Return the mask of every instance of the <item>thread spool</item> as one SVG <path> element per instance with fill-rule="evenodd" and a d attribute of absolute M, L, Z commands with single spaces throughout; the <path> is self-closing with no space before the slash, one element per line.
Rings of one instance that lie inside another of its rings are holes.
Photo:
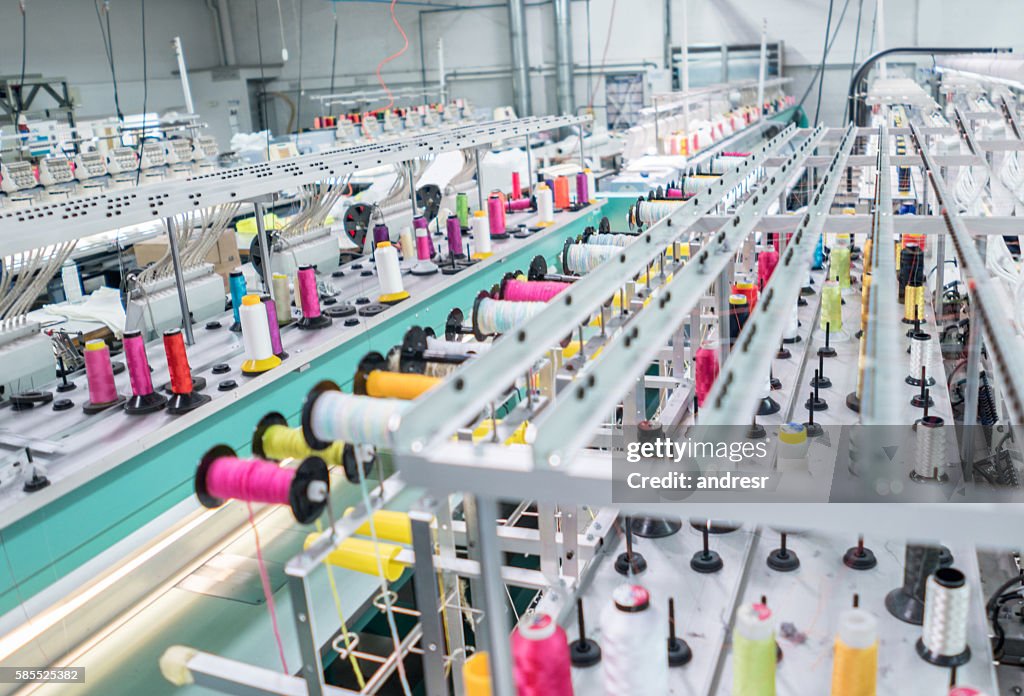
<path fill-rule="evenodd" d="M 589 168 L 585 168 L 584 173 L 587 179 L 587 191 L 589 195 L 589 203 L 597 203 L 596 197 L 597 189 L 596 180 L 592 170 Z"/>
<path fill-rule="evenodd" d="M 417 258 L 417 253 L 415 239 L 409 227 L 403 227 L 400 233 L 399 244 L 403 262 L 403 267 L 410 266 Z"/>
<path fill-rule="evenodd" d="M 829 273 L 829 279 L 837 281 L 841 290 L 846 290 L 850 288 L 851 284 L 850 272 L 851 256 L 850 246 L 838 245 L 832 249 L 830 256 Z"/>
<path fill-rule="evenodd" d="M 465 661 L 462 671 L 463 682 L 466 696 L 492 696 L 490 673 L 489 657 L 487 652 L 482 651 L 473 654 Z"/>
<path fill-rule="evenodd" d="M 491 195 L 487 201 L 487 212 L 490 231 L 490 237 L 493 239 L 507 239 L 508 235 L 505 222 L 505 218 L 504 207 L 500 198 L 495 195 Z"/>
<path fill-rule="evenodd" d="M 720 369 L 717 344 L 705 342 L 696 351 L 694 360 L 695 388 L 698 405 L 703 406 L 705 400 L 709 394 Z"/>
<path fill-rule="evenodd" d="M 779 471 L 807 471 L 807 455 L 809 447 L 806 428 L 803 424 L 795 422 L 787 422 L 780 427 L 778 436 L 777 467 Z"/>
<path fill-rule="evenodd" d="M 946 469 L 945 454 L 946 443 L 944 419 L 933 414 L 922 418 L 916 425 L 916 441 L 915 464 L 910 476 L 915 481 L 944 481 L 948 478 L 944 470 Z"/>
<path fill-rule="evenodd" d="M 599 234 L 595 233 L 585 237 L 585 243 L 593 245 L 623 247 L 627 246 L 637 239 L 637 236 L 622 234 Z"/>
<path fill-rule="evenodd" d="M 447 231 L 447 237 L 449 252 L 454 258 L 461 259 L 466 258 L 463 247 L 463 243 L 461 227 L 457 216 L 449 216 L 446 223 Z"/>
<path fill-rule="evenodd" d="M 510 194 L 510 199 L 519 199 L 522 194 L 520 175 L 519 171 L 513 171 L 511 174 L 511 180 L 512 184 Z"/>
<path fill-rule="evenodd" d="M 870 306 L 870 291 L 872 280 L 872 276 L 865 272 L 862 277 L 861 315 L 861 331 L 866 330 Z"/>
<path fill-rule="evenodd" d="M 287 351 L 284 351 L 279 326 L 277 320 L 277 314 L 276 303 L 272 297 L 268 295 L 261 295 L 260 299 L 266 311 L 270 338 L 273 354 L 277 357 L 282 360 L 288 357 Z"/>
<path fill-rule="evenodd" d="M 577 205 L 581 207 L 588 205 L 590 201 L 588 178 L 584 172 L 580 172 L 576 174 L 576 195 Z"/>
<path fill-rule="evenodd" d="M 821 292 L 821 310 L 819 324 L 823 332 L 828 326 L 834 339 L 842 329 L 842 306 L 841 289 L 838 282 L 834 280 L 828 280 L 823 285 Z"/>
<path fill-rule="evenodd" d="M 907 285 L 923 286 L 925 278 L 923 252 L 918 246 L 903 248 L 898 255 L 899 260 L 898 275 L 900 288 L 899 301 L 903 302 L 904 292 Z"/>
<path fill-rule="evenodd" d="M 289 278 L 284 274 L 274 273 L 272 277 L 272 282 L 273 294 L 276 316 L 276 321 L 279 326 L 286 325 L 292 321 L 291 308 L 291 292 L 289 286 Z"/>
<path fill-rule="evenodd" d="M 252 376 L 268 371 L 281 364 L 281 359 L 275 356 L 270 336 L 267 309 L 263 305 L 258 295 L 252 294 L 246 294 L 242 299 L 240 314 L 242 329 L 242 338 L 244 353 L 246 358 L 243 362 L 241 368 L 243 375 Z"/>
<path fill-rule="evenodd" d="M 800 342 L 801 338 L 799 334 L 799 304 L 794 301 L 783 336 L 783 344 L 791 344 Z"/>
<path fill-rule="evenodd" d="M 729 312 L 730 344 L 735 344 L 746 323 L 749 318 L 750 309 L 748 303 L 748 296 L 741 294 L 732 294 L 729 298 Z"/>
<path fill-rule="evenodd" d="M 373 240 L 375 246 L 382 242 L 390 242 L 390 234 L 387 226 L 382 223 L 374 225 L 373 232 Z"/>
<path fill-rule="evenodd" d="M 770 609 L 763 603 L 743 604 L 738 610 L 732 635 L 733 649 L 733 665 L 732 696 L 775 696 L 775 674 L 777 658 L 777 650 L 775 638 L 775 621 Z"/>
<path fill-rule="evenodd" d="M 839 626 L 834 645 L 834 655 L 831 696 L 877 696 L 878 649 L 878 638 L 877 619 L 869 612 L 859 609 L 851 609 L 843 612 L 839 618 Z"/>
<path fill-rule="evenodd" d="M 554 225 L 554 204 L 552 190 L 543 182 L 539 182 L 535 188 L 535 196 L 538 214 L 538 220 L 537 225 L 543 227 Z"/>
<path fill-rule="evenodd" d="M 397 399 L 377 398 L 342 393 L 334 382 L 324 381 L 315 386 L 307 396 L 303 407 L 302 418 L 303 433 L 307 443 L 312 449 L 325 449 L 333 442 L 340 440 L 351 443 L 384 446 L 391 444 L 391 433 L 398 429 L 403 414 L 410 402 Z"/>
<path fill-rule="evenodd" d="M 925 321 L 925 289 L 923 285 L 917 285 L 909 284 L 904 289 L 904 323 L 912 324 L 916 321 Z"/>
<path fill-rule="evenodd" d="M 553 281 L 527 281 L 507 278 L 501 282 L 500 299 L 516 302 L 546 302 L 568 288 L 571 284 Z"/>
<path fill-rule="evenodd" d="M 565 631 L 548 614 L 533 614 L 524 618 L 512 634 L 511 645 L 514 667 L 514 677 L 518 696 L 573 696 L 568 643 Z"/>
<path fill-rule="evenodd" d="M 563 271 L 575 275 L 584 275 L 597 267 L 607 259 L 620 252 L 617 247 L 585 244 L 575 244 L 568 239 L 563 249 Z"/>
<path fill-rule="evenodd" d="M 154 412 L 163 408 L 166 404 L 166 397 L 154 391 L 144 340 L 140 331 L 133 331 L 124 333 L 123 342 L 124 352 L 133 396 L 125 404 L 125 412 L 134 415 L 139 415 Z M 114 382 L 111 368 L 111 384 Z"/>
<path fill-rule="evenodd" d="M 463 230 L 468 230 L 470 225 L 469 206 L 468 194 L 461 192 L 456 195 L 456 215 Z M 403 247 L 403 255 L 404 253 L 404 245 Z"/>
<path fill-rule="evenodd" d="M 474 341 L 449 341 L 428 336 L 426 340 L 426 349 L 432 353 L 443 355 L 469 357 L 487 352 L 494 344 Z"/>
<path fill-rule="evenodd" d="M 680 200 L 676 201 L 649 201 L 639 200 L 630 210 L 629 221 L 631 229 L 641 225 L 648 226 L 652 225 L 678 210 L 678 206 L 683 205 L 684 201 Z"/>
<path fill-rule="evenodd" d="M 605 695 L 638 694 L 668 694 L 668 662 L 665 654 L 664 627 L 657 613 L 651 605 L 650 595 L 643 586 L 626 584 L 618 586 L 613 592 L 613 602 L 601 612 L 601 627 L 603 650 L 602 671 Z"/>
<path fill-rule="evenodd" d="M 945 567 L 937 570 L 927 579 L 924 617 L 921 636 L 916 646 L 919 655 L 930 663 L 946 667 L 964 665 L 970 658 L 970 649 L 967 643 L 967 628 L 970 592 L 964 574 L 953 567 Z"/>
<path fill-rule="evenodd" d="M 487 214 L 484 210 L 479 210 L 474 213 L 472 220 L 472 229 L 474 244 L 474 250 L 472 256 L 475 259 L 484 259 L 489 257 L 493 254 Z"/>
<path fill-rule="evenodd" d="M 887 594 L 885 601 L 886 609 L 896 618 L 907 623 L 921 625 L 923 621 L 926 587 L 926 582 L 929 576 L 941 567 L 942 551 L 941 547 L 912 544 L 907 544 L 905 551 L 903 585 Z"/>
<path fill-rule="evenodd" d="M 317 455 L 328 467 L 345 466 L 347 475 L 349 467 L 346 461 L 346 445 L 342 442 L 336 442 L 321 450 L 314 450 L 307 445 L 300 427 L 295 428 L 289 427 L 284 416 L 277 412 L 270 412 L 261 419 L 254 430 L 252 440 L 252 452 L 256 458 L 277 461 L 288 459 L 303 459 Z M 348 457 L 355 453 L 349 452 Z"/>
<path fill-rule="evenodd" d="M 418 258 L 422 258 L 419 239 L 425 236 L 427 247 L 429 252 L 426 258 L 431 260 L 436 254 L 436 250 L 434 246 L 432 238 L 429 231 L 429 224 L 425 217 L 421 215 L 416 215 L 413 220 L 413 227 L 417 242 L 417 252 Z"/>
<path fill-rule="evenodd" d="M 383 577 L 389 582 L 395 582 L 402 576 L 405 566 L 397 560 L 403 550 L 401 546 L 382 542 L 350 537 L 343 540 L 327 555 L 325 562 L 336 567 L 372 576 L 378 577 L 380 569 L 383 569 Z M 316 533 L 310 533 L 303 544 L 306 549 L 313 544 L 320 535 Z"/>
<path fill-rule="evenodd" d="M 910 347 L 910 371 L 905 381 L 909 384 L 915 386 L 921 386 L 921 380 L 922 368 L 924 368 L 926 376 L 931 374 L 932 349 L 933 344 L 931 335 L 926 333 L 915 333 L 911 334 Z M 928 386 L 933 385 L 935 381 L 934 377 L 927 376 Z"/>
<path fill-rule="evenodd" d="M 559 176 L 554 181 L 554 204 L 556 209 L 564 211 L 570 209 L 571 205 L 570 198 L 570 190 L 568 178 L 564 176 Z"/>
<path fill-rule="evenodd" d="M 430 259 L 433 255 L 433 248 L 428 228 L 418 226 L 415 228 L 416 238 L 417 261 L 413 266 L 410 272 L 414 275 L 420 276 L 434 274 L 438 272 L 438 266 Z"/>
<path fill-rule="evenodd" d="M 167 404 L 167 412 L 176 415 L 186 413 L 210 401 L 211 397 L 198 393 L 193 382 L 183 337 L 180 329 L 171 329 L 164 332 L 163 337 L 166 358 L 169 371 L 171 391 L 172 395 Z M 262 307 L 258 307 L 260 314 L 265 317 Z"/>
<path fill-rule="evenodd" d="M 378 510 L 373 513 L 373 526 L 372 530 L 369 519 L 356 529 L 355 534 L 368 537 L 372 536 L 371 531 L 376 531 L 377 539 L 408 545 L 412 544 L 412 537 L 411 522 L 408 514 L 403 512 L 386 510 Z M 345 518 L 355 513 L 355 508 L 347 508 L 344 513 Z"/>
<path fill-rule="evenodd" d="M 196 471 L 194 482 L 196 497 L 205 508 L 218 508 L 231 498 L 247 502 L 288 506 L 299 524 L 310 524 L 320 515 L 327 503 L 330 486 L 327 465 L 318 457 L 308 457 L 295 469 L 283 468 L 272 462 L 260 459 L 240 459 L 230 447 L 217 445 L 205 453 Z"/>
<path fill-rule="evenodd" d="M 385 370 L 373 370 L 365 376 L 365 395 L 376 398 L 412 400 L 418 397 L 441 382 L 439 378 L 423 375 L 398 373 Z"/>
<path fill-rule="evenodd" d="M 524 198 L 520 199 L 509 199 L 506 204 L 508 213 L 529 211 L 533 206 L 533 201 L 529 198 Z"/>
<path fill-rule="evenodd" d="M 319 294 L 314 266 L 309 265 L 300 266 L 297 272 L 297 293 L 299 298 L 302 317 L 297 322 L 298 328 L 304 330 L 319 330 L 331 325 L 332 319 L 328 316 L 321 313 Z"/>
<path fill-rule="evenodd" d="M 233 323 L 230 328 L 231 331 L 240 332 L 241 328 L 239 311 L 242 298 L 247 292 L 246 280 L 241 270 L 230 271 L 229 278 L 229 290 L 232 301 Z"/>
<path fill-rule="evenodd" d="M 377 275 L 381 294 L 378 299 L 382 304 L 395 304 L 409 297 L 409 293 L 404 289 L 398 252 L 389 242 L 382 242 L 377 245 L 375 254 Z M 458 226 L 458 221 L 454 218 L 450 218 Z"/>
<path fill-rule="evenodd" d="M 746 298 L 746 303 L 748 311 L 752 311 L 756 306 L 758 298 L 758 285 L 752 282 L 738 282 L 733 284 L 731 292 L 736 295 L 741 295 Z"/>
<path fill-rule="evenodd" d="M 762 288 L 767 285 L 779 261 L 779 255 L 777 251 L 771 250 L 766 250 L 759 253 L 758 258 L 758 283 Z"/>
<path fill-rule="evenodd" d="M 474 305 L 472 318 L 474 334 L 478 340 L 482 341 L 485 337 L 507 333 L 523 325 L 531 318 L 536 315 L 547 306 L 542 302 L 515 302 L 496 300 L 486 297 L 478 297 Z"/>
<path fill-rule="evenodd" d="M 872 260 L 873 240 L 869 237 L 864 244 L 862 258 L 863 256 L 863 273 L 866 275 L 872 273 Z"/>

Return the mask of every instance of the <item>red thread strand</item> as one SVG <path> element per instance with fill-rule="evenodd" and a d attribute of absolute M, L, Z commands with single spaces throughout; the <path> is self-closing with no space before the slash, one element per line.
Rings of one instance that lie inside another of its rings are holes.
<path fill-rule="evenodd" d="M 409 40 L 403 28 L 397 19 L 395 9 L 398 0 L 392 0 L 390 4 L 390 13 L 393 24 L 397 28 L 403 39 L 404 45 L 399 51 L 383 59 L 378 65 L 376 71 L 376 75 L 379 83 L 386 93 L 389 99 L 388 104 L 381 110 L 385 111 L 391 109 L 394 105 L 394 96 L 390 89 L 382 77 L 382 70 L 385 65 L 403 55 L 409 49 Z"/>

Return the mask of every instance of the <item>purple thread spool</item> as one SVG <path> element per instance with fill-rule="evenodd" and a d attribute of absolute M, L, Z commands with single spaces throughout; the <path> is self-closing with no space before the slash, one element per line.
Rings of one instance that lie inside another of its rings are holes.
<path fill-rule="evenodd" d="M 452 215 L 447 218 L 447 238 L 450 253 L 456 258 L 465 258 L 461 229 L 461 225 L 457 216 Z"/>

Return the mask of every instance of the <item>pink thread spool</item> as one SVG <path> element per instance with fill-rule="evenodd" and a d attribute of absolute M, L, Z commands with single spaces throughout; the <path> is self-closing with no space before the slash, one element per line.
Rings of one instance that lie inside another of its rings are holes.
<path fill-rule="evenodd" d="M 462 235 L 461 226 L 460 222 L 457 216 L 452 215 L 447 218 L 447 238 L 449 250 L 453 257 L 458 258 L 465 258 Z"/>
<path fill-rule="evenodd" d="M 279 327 L 276 314 L 276 304 L 272 297 L 268 295 L 261 295 L 261 300 L 265 307 L 268 316 L 268 320 L 272 351 L 274 355 L 282 359 L 286 358 L 288 354 L 284 351 Z"/>
<path fill-rule="evenodd" d="M 680 189 L 669 188 L 665 192 L 666 199 L 674 200 L 679 199 L 683 199 L 684 197 L 683 191 Z"/>
<path fill-rule="evenodd" d="M 577 205 L 582 207 L 589 204 L 589 196 L 588 183 L 586 175 L 583 171 L 576 174 Z"/>
<path fill-rule="evenodd" d="M 532 200 L 529 198 L 523 198 L 514 200 L 510 199 L 507 204 L 509 212 L 521 212 L 530 210 L 532 206 Z"/>
<path fill-rule="evenodd" d="M 522 281 L 509 278 L 502 282 L 501 299 L 518 302 L 546 302 L 570 286 L 570 284 L 556 281 Z"/>
<path fill-rule="evenodd" d="M 300 266 L 297 272 L 297 282 L 300 305 L 302 316 L 297 323 L 298 328 L 305 330 L 320 329 L 332 323 L 331 318 L 321 313 L 318 289 L 314 267 L 310 265 Z"/>
<path fill-rule="evenodd" d="M 711 390 L 713 384 L 719 373 L 719 360 L 717 346 L 705 344 L 698 349 L 695 355 L 695 389 L 699 406 L 703 406 L 704 401 Z"/>
<path fill-rule="evenodd" d="M 511 199 L 519 199 L 522 194 L 522 190 L 520 177 L 520 173 L 517 171 L 513 171 L 511 175 L 512 182 L 511 195 Z"/>
<path fill-rule="evenodd" d="M 427 242 L 429 254 L 426 258 L 429 259 L 433 258 L 436 254 L 436 250 L 433 243 L 429 229 L 429 224 L 424 216 L 415 216 L 413 222 L 414 233 L 417 237 L 417 244 L 419 244 L 420 230 L 424 231 Z"/>
<path fill-rule="evenodd" d="M 523 621 L 512 634 L 512 651 L 514 663 L 514 676 L 518 696 L 573 696 L 569 652 L 566 632 L 548 614 L 539 614 Z"/>
<path fill-rule="evenodd" d="M 252 503 L 274 504 L 290 507 L 299 524 L 310 524 L 320 515 L 327 503 L 329 491 L 329 480 L 327 466 L 319 456 L 308 456 L 296 469 L 284 468 L 274 462 L 261 459 L 240 459 L 230 447 L 219 445 L 209 450 L 203 457 L 196 472 L 194 484 L 197 497 L 206 508 L 216 508 L 231 499 Z"/>
<path fill-rule="evenodd" d="M 134 415 L 140 415 L 157 411 L 166 405 L 166 397 L 154 392 L 149 364 L 144 340 L 140 331 L 133 331 L 124 333 L 123 342 L 124 352 L 133 396 L 125 403 L 125 412 Z"/>
<path fill-rule="evenodd" d="M 487 202 L 491 239 L 504 239 L 509 236 L 506 229 L 504 208 L 499 197 L 492 195 Z"/>
<path fill-rule="evenodd" d="M 122 402 L 124 398 L 117 393 L 111 361 L 109 348 L 103 340 L 94 340 L 86 343 L 84 354 L 86 371 L 89 393 L 89 401 L 83 405 L 83 410 L 87 413 L 94 413 Z"/>
<path fill-rule="evenodd" d="M 421 261 L 429 261 L 432 255 L 432 247 L 429 235 L 429 230 L 425 233 L 418 233 L 416 237 L 417 258 Z"/>
<path fill-rule="evenodd" d="M 762 251 L 758 256 L 758 273 L 759 283 L 762 288 L 768 284 L 769 280 L 779 261 L 779 255 L 777 251 L 770 250 Z"/>

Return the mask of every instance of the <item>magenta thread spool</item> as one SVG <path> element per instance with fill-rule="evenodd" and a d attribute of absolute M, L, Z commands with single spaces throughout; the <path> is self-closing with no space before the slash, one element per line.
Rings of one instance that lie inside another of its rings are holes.
<path fill-rule="evenodd" d="M 504 209 L 500 198 L 496 196 L 491 196 L 487 201 L 488 216 L 490 228 L 490 235 L 492 239 L 504 239 L 508 237 L 504 220 Z"/>
<path fill-rule="evenodd" d="M 681 189 L 670 188 L 665 191 L 666 200 L 667 199 L 673 200 L 678 199 L 683 199 L 684 195 Z"/>
<path fill-rule="evenodd" d="M 779 261 L 779 252 L 772 250 L 767 250 L 761 252 L 758 256 L 758 277 L 761 288 L 763 288 L 768 284 L 769 280 Z"/>
<path fill-rule="evenodd" d="M 262 295 L 261 300 L 265 307 L 268 317 L 268 321 L 272 350 L 273 354 L 279 358 L 284 359 L 289 355 L 284 351 L 279 327 L 276 316 L 276 303 L 270 295 Z"/>
<path fill-rule="evenodd" d="M 581 207 L 589 204 L 589 198 L 588 183 L 586 175 L 584 172 L 578 172 L 576 176 L 577 204 Z"/>
<path fill-rule="evenodd" d="M 315 270 L 310 264 L 299 268 L 297 275 L 298 292 L 302 316 L 297 323 L 298 328 L 305 330 L 318 329 L 324 328 L 332 323 L 331 318 L 321 313 Z"/>
<path fill-rule="evenodd" d="M 166 397 L 154 391 L 144 340 L 140 331 L 132 331 L 124 333 L 123 342 L 124 352 L 133 396 L 125 403 L 125 412 L 134 415 L 140 415 L 157 411 L 163 408 L 166 404 Z"/>
<path fill-rule="evenodd" d="M 424 236 L 427 241 L 429 252 L 428 260 L 432 258 L 437 254 L 429 231 L 429 224 L 423 216 L 416 216 L 413 221 L 414 233 L 417 237 L 417 250 L 419 255 L 419 239 L 420 237 L 419 230 L 423 230 L 425 232 Z"/>
<path fill-rule="evenodd" d="M 509 212 L 521 212 L 530 210 L 532 206 L 532 199 L 528 198 L 514 200 L 510 199 L 507 203 Z"/>
<path fill-rule="evenodd" d="M 547 302 L 572 284 L 554 281 L 523 281 L 510 278 L 503 281 L 501 288 L 501 299 L 518 302 Z"/>
<path fill-rule="evenodd" d="M 461 226 L 458 216 L 452 215 L 447 218 L 447 236 L 449 251 L 455 258 L 465 258 L 462 235 Z"/>
<path fill-rule="evenodd" d="M 421 261 L 429 261 L 431 257 L 431 247 L 429 233 L 425 234 L 418 234 L 416 237 L 417 259 Z"/>
<path fill-rule="evenodd" d="M 573 696 L 569 645 L 566 633 L 548 614 L 538 614 L 523 620 L 512 634 L 511 644 L 514 666 L 514 677 L 518 696 Z"/>
<path fill-rule="evenodd" d="M 89 401 L 83 405 L 83 410 L 89 414 L 95 413 L 123 402 L 124 398 L 117 393 L 111 361 L 109 348 L 103 340 L 96 339 L 86 343 L 84 354 L 86 371 L 89 393 Z"/>
<path fill-rule="evenodd" d="M 390 242 L 390 235 L 388 227 L 384 224 L 378 224 L 374 226 L 373 232 L 374 248 L 381 242 Z"/>
<path fill-rule="evenodd" d="M 699 406 L 703 406 L 704 401 L 711 390 L 713 384 L 719 373 L 719 362 L 717 346 L 711 345 L 702 345 L 695 353 L 695 389 Z"/>

